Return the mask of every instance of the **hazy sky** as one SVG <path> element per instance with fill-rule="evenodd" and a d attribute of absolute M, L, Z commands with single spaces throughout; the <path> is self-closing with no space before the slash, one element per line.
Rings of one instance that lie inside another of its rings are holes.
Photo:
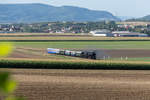
<path fill-rule="evenodd" d="M 69 5 L 77 6 L 82 7 L 83 7 L 96 10 L 106 10 L 112 13 L 117 16 L 126 16 L 137 17 L 141 17 L 146 15 L 150 15 L 150 8 L 149 3 L 150 5 L 150 0 L 0 0 L 0 3 L 44 3 L 56 6 Z"/>

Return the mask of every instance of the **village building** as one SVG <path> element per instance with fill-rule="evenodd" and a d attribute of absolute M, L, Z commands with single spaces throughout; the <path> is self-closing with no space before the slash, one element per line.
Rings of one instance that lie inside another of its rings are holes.
<path fill-rule="evenodd" d="M 115 31 L 111 33 L 114 35 L 112 36 L 117 37 L 148 37 L 148 35 L 146 34 L 136 32 L 122 31 Z"/>
<path fill-rule="evenodd" d="M 113 33 L 112 35 L 111 31 L 104 29 L 98 29 L 100 30 L 91 31 L 90 34 L 92 34 L 94 36 L 109 37 L 113 37 Z"/>

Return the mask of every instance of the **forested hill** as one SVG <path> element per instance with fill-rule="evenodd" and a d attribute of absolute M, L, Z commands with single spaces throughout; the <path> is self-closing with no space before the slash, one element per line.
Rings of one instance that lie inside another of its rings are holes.
<path fill-rule="evenodd" d="M 143 21 L 148 22 L 146 21 L 150 22 L 150 15 L 149 15 L 139 18 L 128 19 L 127 21 Z"/>
<path fill-rule="evenodd" d="M 139 20 L 148 21 L 150 21 L 150 15 L 146 15 L 148 16 L 145 16 L 141 18 L 137 19 Z"/>
<path fill-rule="evenodd" d="M 120 19 L 114 16 L 110 13 L 106 11 L 99 11 L 91 10 L 84 8 L 69 6 L 56 7 L 48 5 L 42 4 L 0 4 L 0 23 L 13 23 L 30 22 L 39 22 L 56 21 L 79 21 L 77 22 L 84 21 L 93 21 L 110 20 L 118 20 Z"/>

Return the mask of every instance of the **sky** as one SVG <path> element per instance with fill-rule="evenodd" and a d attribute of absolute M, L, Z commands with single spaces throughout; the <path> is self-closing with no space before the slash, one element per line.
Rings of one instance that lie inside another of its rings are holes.
<path fill-rule="evenodd" d="M 108 11 L 112 13 L 116 16 L 121 16 L 138 17 L 142 17 L 146 15 L 150 15 L 150 8 L 149 3 L 150 5 L 150 0 L 0 0 L 0 3 L 12 3 L 10 4 L 15 3 L 42 3 L 51 5 L 56 6 L 65 6 L 63 5 L 76 6 L 86 8 L 94 10 L 103 10 Z"/>

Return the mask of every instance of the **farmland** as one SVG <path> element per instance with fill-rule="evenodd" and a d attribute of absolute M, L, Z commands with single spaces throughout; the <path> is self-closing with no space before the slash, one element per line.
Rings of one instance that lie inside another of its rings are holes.
<path fill-rule="evenodd" d="M 140 60 L 144 61 L 144 59 L 146 59 L 145 61 L 149 61 L 150 57 L 150 45 L 149 47 L 150 41 L 57 41 L 41 42 L 35 41 L 37 42 L 32 42 L 28 41 L 28 42 L 21 41 L 19 42 L 13 42 L 15 47 L 14 52 L 8 57 L 11 58 L 21 58 L 38 59 L 74 59 L 83 60 L 80 58 L 70 57 L 59 55 L 51 55 L 47 54 L 46 49 L 47 48 L 57 48 L 61 49 L 78 50 L 91 50 L 91 49 L 101 50 L 108 54 L 110 57 L 114 57 L 110 60 L 118 60 L 114 58 L 129 57 L 129 59 L 127 60 L 133 61 L 131 60 L 136 61 L 136 57 L 138 62 L 140 59 L 138 58 L 144 58 Z"/>
<path fill-rule="evenodd" d="M 6 37 L 1 36 L 0 41 L 11 41 L 14 45 L 14 49 L 11 55 L 5 58 L 1 58 L 0 62 L 1 68 L 0 70 L 10 71 L 12 74 L 14 79 L 18 81 L 19 85 L 17 91 L 14 93 L 19 96 L 25 96 L 29 100 L 98 100 L 150 100 L 150 93 L 149 95 L 150 87 L 149 73 L 150 65 L 150 38 L 105 38 L 101 37 L 79 36 L 57 36 L 14 36 Z M 112 58 L 105 60 L 94 60 L 75 57 L 64 56 L 62 55 L 47 54 L 46 48 L 54 48 L 74 50 L 90 50 L 92 49 L 101 50 L 108 54 Z M 128 56 L 128 59 L 124 58 Z M 124 57 L 121 59 L 119 58 Z"/>
<path fill-rule="evenodd" d="M 13 78 L 17 80 L 20 84 L 16 93 L 19 96 L 25 96 L 27 100 L 98 100 L 149 100 L 150 98 L 150 78 L 149 71 L 137 71 L 107 70 L 48 70 L 40 69 L 36 70 L 30 69 L 3 69 L 9 71 L 13 74 Z"/>
<path fill-rule="evenodd" d="M 150 45 L 149 47 L 150 41 L 95 41 L 97 42 L 93 41 L 57 41 L 59 42 L 53 41 L 55 42 L 51 41 L 53 42 L 15 42 L 13 43 L 17 46 L 15 47 L 25 47 L 36 48 L 40 48 L 45 49 L 49 47 L 52 48 L 61 48 L 76 49 L 93 49 L 91 48 L 100 49 L 150 49 Z"/>
<path fill-rule="evenodd" d="M 5 34 L 7 35 L 0 35 L 0 41 L 21 41 L 19 40 L 24 41 L 51 41 L 60 40 L 64 41 L 65 40 L 69 40 L 73 41 L 77 40 L 82 41 L 80 40 L 85 41 L 85 40 L 87 41 L 91 40 L 92 41 L 99 40 L 97 41 L 102 40 L 109 41 L 122 40 L 129 41 L 133 40 L 132 41 L 136 40 L 137 41 L 141 41 L 145 40 L 146 41 L 150 40 L 150 37 L 94 37 L 90 35 L 66 35 L 62 34 L 61 36 L 61 34 L 55 35 L 50 35 L 52 34 L 48 35 L 42 34 L 38 35 L 34 34 L 33 35 L 29 34 L 30 35 L 24 35 L 18 34 L 14 35 L 10 34 L 11 35 L 7 34 L 9 35 Z"/>

